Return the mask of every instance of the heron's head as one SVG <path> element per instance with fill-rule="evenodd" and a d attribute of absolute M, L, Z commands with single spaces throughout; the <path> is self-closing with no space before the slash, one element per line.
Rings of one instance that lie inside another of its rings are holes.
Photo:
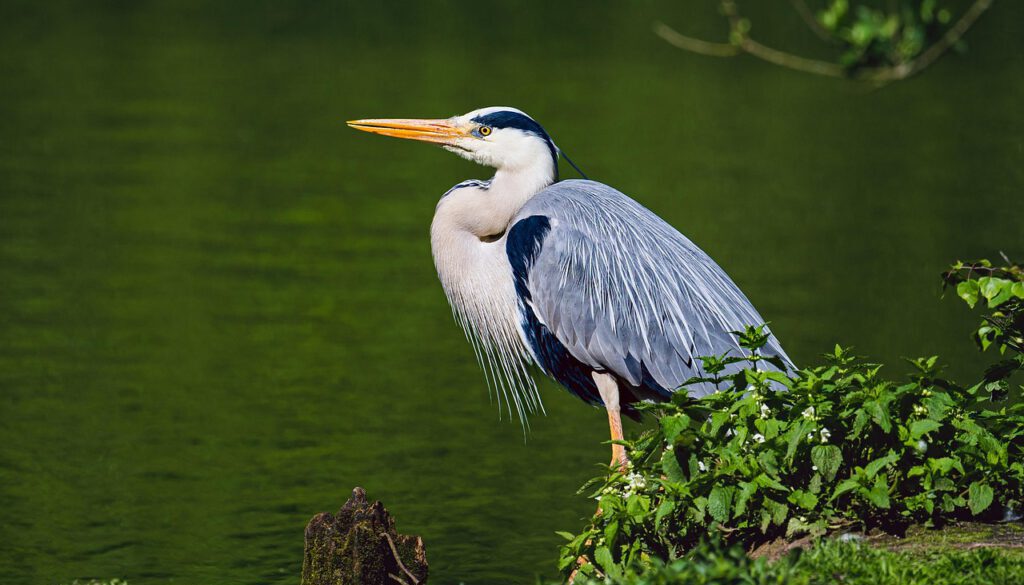
<path fill-rule="evenodd" d="M 558 150 L 545 130 L 532 118 L 520 110 L 509 107 L 489 107 L 472 111 L 466 114 L 445 119 L 369 119 L 349 121 L 348 125 L 356 129 L 382 135 L 416 140 L 436 144 L 467 159 L 489 167 L 513 171 L 528 170 L 549 170 L 553 179 L 557 178 L 557 162 Z"/>

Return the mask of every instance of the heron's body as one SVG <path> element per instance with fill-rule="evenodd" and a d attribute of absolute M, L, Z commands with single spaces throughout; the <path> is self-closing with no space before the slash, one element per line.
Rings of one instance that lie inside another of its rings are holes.
<path fill-rule="evenodd" d="M 432 251 L 440 280 L 456 317 L 473 345 L 492 384 L 521 417 L 543 407 L 529 368 L 534 364 L 581 399 L 608 409 L 613 438 L 621 438 L 620 411 L 633 415 L 635 402 L 667 400 L 687 380 L 702 373 L 699 357 L 740 350 L 732 332 L 764 321 L 724 271 L 691 241 L 634 200 L 607 185 L 587 180 L 557 181 L 557 149 L 542 128 L 522 112 L 508 108 L 489 108 L 447 120 L 367 120 L 353 123 L 358 129 L 439 143 L 458 154 L 498 169 L 491 181 L 468 180 L 453 187 L 439 200 L 431 228 Z M 713 389 L 693 384 L 683 391 L 702 395 Z M 774 338 L 767 349 L 789 361 Z"/>

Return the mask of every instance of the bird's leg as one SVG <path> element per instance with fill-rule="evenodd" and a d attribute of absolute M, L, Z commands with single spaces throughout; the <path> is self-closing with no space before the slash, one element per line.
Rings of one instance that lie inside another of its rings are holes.
<path fill-rule="evenodd" d="M 594 372 L 593 377 L 607 412 L 611 438 L 614 442 L 623 440 L 623 435 L 620 411 L 620 396 L 618 384 L 615 378 L 609 374 Z M 613 442 L 611 466 L 619 465 L 620 470 L 625 471 L 629 463 L 624 446 Z"/>

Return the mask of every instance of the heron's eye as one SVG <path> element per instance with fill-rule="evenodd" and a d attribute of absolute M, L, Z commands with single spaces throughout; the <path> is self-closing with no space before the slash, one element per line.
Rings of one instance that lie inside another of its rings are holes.
<path fill-rule="evenodd" d="M 484 137 L 489 136 L 492 132 L 492 128 L 488 126 L 481 126 L 478 130 L 479 134 Z"/>

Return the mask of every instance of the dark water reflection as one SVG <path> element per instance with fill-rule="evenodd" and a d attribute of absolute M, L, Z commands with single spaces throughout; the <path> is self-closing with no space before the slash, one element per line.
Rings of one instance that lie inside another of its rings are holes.
<path fill-rule="evenodd" d="M 786 72 L 744 60 L 720 61 L 678 53 L 649 34 L 650 21 L 660 17 L 703 35 L 718 31 L 712 3 L 567 6 L 550 2 L 493 6 L 464 2 L 352 6 L 330 3 L 3 3 L 0 7 L 0 551 L 0 582 L 59 583 L 82 577 L 124 577 L 133 583 L 292 583 L 298 579 L 304 522 L 316 511 L 336 508 L 357 483 L 388 504 L 405 532 L 423 534 L 437 583 L 525 582 L 553 570 L 558 529 L 574 530 L 593 506 L 573 493 L 606 457 L 604 416 L 545 383 L 548 417 L 536 419 L 527 442 L 516 423 L 500 422 L 468 348 L 454 324 L 434 276 L 426 234 L 435 201 L 452 183 L 486 172 L 438 150 L 356 134 L 342 120 L 370 116 L 444 116 L 489 104 L 514 104 L 534 114 L 589 174 L 634 195 L 697 241 L 727 269 L 775 326 L 793 357 L 805 364 L 838 340 L 889 362 L 903 355 L 942 353 L 964 377 L 982 364 L 964 336 L 975 319 L 953 301 L 939 302 L 936 273 L 951 259 L 1005 251 L 1024 257 L 1021 217 L 1024 50 L 1009 24 L 1024 16 L 1014 3 L 999 3 L 971 35 L 971 52 L 941 62 L 921 78 L 878 91 Z M 791 46 L 807 41 L 798 24 L 772 16 L 765 34 Z"/>

